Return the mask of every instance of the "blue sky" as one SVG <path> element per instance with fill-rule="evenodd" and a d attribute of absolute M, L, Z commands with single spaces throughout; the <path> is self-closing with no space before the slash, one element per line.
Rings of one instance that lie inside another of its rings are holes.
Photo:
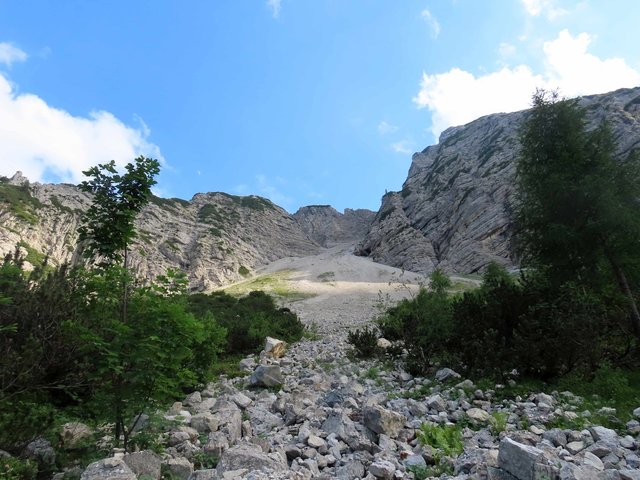
<path fill-rule="evenodd" d="M 436 0 L 197 0 L 181 1 L 0 0 L 0 176 L 21 170 L 33 181 L 79 182 L 82 170 L 113 158 L 121 165 L 141 154 L 162 159 L 163 167 L 156 193 L 190 199 L 197 192 L 215 191 L 266 196 L 291 212 L 306 204 L 330 204 L 338 208 L 377 208 L 384 190 L 400 190 L 414 153 L 434 143 L 443 128 L 468 122 L 484 114 L 526 108 L 535 87 L 558 88 L 568 97 L 640 85 L 639 29 L 640 3 L 636 0 Z"/>

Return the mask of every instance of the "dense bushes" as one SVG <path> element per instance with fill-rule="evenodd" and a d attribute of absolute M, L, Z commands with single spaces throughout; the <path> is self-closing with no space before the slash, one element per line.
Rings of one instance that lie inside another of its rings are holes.
<path fill-rule="evenodd" d="M 247 353 L 259 350 L 266 336 L 273 336 L 288 342 L 294 342 L 300 340 L 304 332 L 304 326 L 295 313 L 285 308 L 278 308 L 272 296 L 260 291 L 254 291 L 241 298 L 236 298 L 223 292 L 216 292 L 209 294 L 192 294 L 187 299 L 187 309 L 197 316 L 202 317 L 209 315 L 213 316 L 221 327 L 225 328 L 227 332 L 227 340 L 225 352 L 229 354 Z"/>
<path fill-rule="evenodd" d="M 251 353 L 260 349 L 267 334 L 291 342 L 302 338 L 303 326 L 296 315 L 286 309 L 279 309 L 270 296 L 258 291 L 239 299 L 222 293 L 187 295 L 184 276 L 172 272 L 158 278 L 152 285 L 138 286 L 121 267 L 110 266 L 91 270 L 71 270 L 64 266 L 45 275 L 38 271 L 27 274 L 22 271 L 22 259 L 16 254 L 7 257 L 0 267 L 0 410 L 0 448 L 15 452 L 46 429 L 64 411 L 65 415 L 115 423 L 117 432 L 127 443 L 133 418 L 212 379 L 212 372 L 219 356 Z M 128 285 L 127 316 L 123 321 L 121 296 L 123 281 Z"/>
<path fill-rule="evenodd" d="M 638 361 L 635 339 L 627 333 L 624 304 L 608 293 L 589 290 L 585 286 L 567 282 L 559 287 L 550 282 L 543 272 L 524 274 L 515 278 L 496 265 L 491 265 L 484 276 L 482 285 L 477 289 L 455 296 L 448 295 L 446 277 L 436 271 L 431 277 L 431 290 L 422 289 L 414 298 L 404 300 L 388 310 L 378 321 L 382 336 L 398 343 L 407 350 L 406 367 L 414 373 L 423 373 L 437 364 L 454 367 L 473 377 L 489 376 L 498 379 L 515 369 L 523 376 L 546 380 L 573 372 L 589 376 L 604 362 L 616 365 L 632 365 Z M 348 339 L 360 352 L 367 349 L 361 345 L 356 345 L 356 336 L 353 332 Z M 373 346 L 377 339 L 370 339 Z"/>

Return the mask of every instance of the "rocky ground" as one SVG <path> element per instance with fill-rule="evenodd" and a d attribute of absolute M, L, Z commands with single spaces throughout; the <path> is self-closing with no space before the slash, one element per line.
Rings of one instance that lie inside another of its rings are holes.
<path fill-rule="evenodd" d="M 278 343 L 269 343 L 261 356 L 243 360 L 246 377 L 222 379 L 178 402 L 162 415 L 171 423 L 159 438 L 165 446 L 161 454 L 145 451 L 126 454 L 116 451 L 112 457 L 91 464 L 82 474 L 82 480 L 107 479 L 129 480 L 140 479 L 391 479 L 414 478 L 497 479 L 600 479 L 623 480 L 640 479 L 640 422 L 631 420 L 621 433 L 591 424 L 579 398 L 568 392 L 541 393 L 513 400 L 499 400 L 500 385 L 484 390 L 446 368 L 427 378 L 414 378 L 397 365 L 350 360 L 346 340 L 347 330 L 371 321 L 380 298 L 392 301 L 413 293 L 420 278 L 349 255 L 349 248 L 338 247 L 304 260 L 285 259 L 268 267 L 272 272 L 286 267 L 297 289 L 317 295 L 291 304 L 307 324 L 316 326 L 317 336 L 288 347 L 281 358 Z M 445 435 L 449 424 L 461 427 L 460 444 Z M 69 426 L 69 439 L 82 435 L 82 426 Z M 46 451 L 46 444 L 34 447 L 34 456 Z M 420 440 L 438 437 L 431 446 Z"/>

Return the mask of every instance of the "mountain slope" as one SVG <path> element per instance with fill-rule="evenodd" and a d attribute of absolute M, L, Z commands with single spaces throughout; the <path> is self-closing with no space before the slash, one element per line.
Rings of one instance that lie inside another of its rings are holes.
<path fill-rule="evenodd" d="M 364 209 L 345 209 L 343 215 L 329 205 L 314 205 L 300 208 L 293 216 L 306 234 L 314 241 L 324 247 L 330 247 L 338 244 L 359 241 L 366 235 L 375 216 L 375 212 Z"/>
<path fill-rule="evenodd" d="M 196 194 L 191 201 L 154 197 L 137 218 L 138 236 L 131 248 L 131 266 L 141 278 L 152 278 L 165 272 L 167 268 L 179 268 L 187 273 L 191 288 L 195 290 L 206 290 L 241 278 L 256 267 L 285 256 L 303 256 L 317 253 L 320 247 L 307 236 L 292 217 L 283 209 L 263 198 L 255 196 L 242 197 L 219 193 Z M 0 254 L 6 254 L 19 244 L 29 263 L 40 264 L 46 254 L 52 264 L 70 261 L 74 255 L 77 236 L 76 232 L 83 212 L 90 204 L 90 197 L 73 185 L 31 184 L 18 173 L 12 179 L 0 178 Z"/>
<path fill-rule="evenodd" d="M 518 129 L 528 111 L 506 114 L 496 114 L 483 117 L 463 126 L 450 128 L 443 132 L 437 145 L 431 146 L 413 156 L 408 176 L 401 192 L 392 192 L 386 195 L 368 234 L 355 250 L 357 254 L 372 257 L 375 261 L 419 272 L 428 272 L 437 267 L 449 272 L 470 273 L 481 271 L 491 260 L 510 267 L 517 264 L 511 248 L 512 226 L 510 218 L 514 197 L 515 162 L 519 151 Z M 617 155 L 623 159 L 634 149 L 640 148 L 640 87 L 580 98 L 580 105 L 586 108 L 588 125 L 591 129 L 605 119 L 609 121 L 619 149 Z"/>

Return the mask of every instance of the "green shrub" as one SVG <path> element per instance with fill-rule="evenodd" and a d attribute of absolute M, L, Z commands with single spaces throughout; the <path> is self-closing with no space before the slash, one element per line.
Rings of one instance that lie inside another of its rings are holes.
<path fill-rule="evenodd" d="M 451 362 L 450 351 L 447 344 L 451 337 L 452 326 L 453 303 L 448 293 L 448 288 L 452 285 L 447 277 L 437 270 L 430 275 L 430 290 L 422 289 L 414 298 L 403 300 L 386 312 L 379 321 L 379 326 L 383 337 L 389 340 L 403 342 L 408 352 L 406 368 L 412 373 L 419 374 L 424 372 L 433 362 Z"/>
<path fill-rule="evenodd" d="M 36 479 L 38 471 L 36 463 L 29 460 L 23 460 L 11 457 L 0 457 L 0 477 L 4 480 L 27 480 Z"/>
<path fill-rule="evenodd" d="M 498 435 L 503 432 L 506 431 L 508 418 L 508 414 L 505 412 L 493 412 L 489 418 L 489 422 L 491 430 L 494 435 Z"/>
<path fill-rule="evenodd" d="M 464 447 L 461 428 L 455 425 L 442 425 L 423 423 L 416 434 L 418 441 L 423 445 L 430 445 L 434 450 L 434 459 L 437 465 L 443 456 L 452 457 L 458 457 L 463 451 Z"/>
<path fill-rule="evenodd" d="M 271 336 L 290 343 L 300 340 L 304 333 L 304 326 L 295 313 L 285 308 L 278 308 L 272 296 L 260 291 L 254 291 L 238 299 L 223 292 L 216 292 L 209 294 L 198 294 L 190 295 L 187 299 L 187 307 L 197 318 L 203 318 L 208 315 L 215 319 L 218 325 L 226 329 L 227 335 L 224 355 L 246 354 L 261 350 L 265 336 Z"/>
<path fill-rule="evenodd" d="M 347 342 L 353 346 L 355 356 L 359 358 L 372 358 L 381 352 L 377 344 L 379 336 L 378 328 L 366 326 L 361 329 L 357 329 L 353 331 L 348 332 Z"/>

